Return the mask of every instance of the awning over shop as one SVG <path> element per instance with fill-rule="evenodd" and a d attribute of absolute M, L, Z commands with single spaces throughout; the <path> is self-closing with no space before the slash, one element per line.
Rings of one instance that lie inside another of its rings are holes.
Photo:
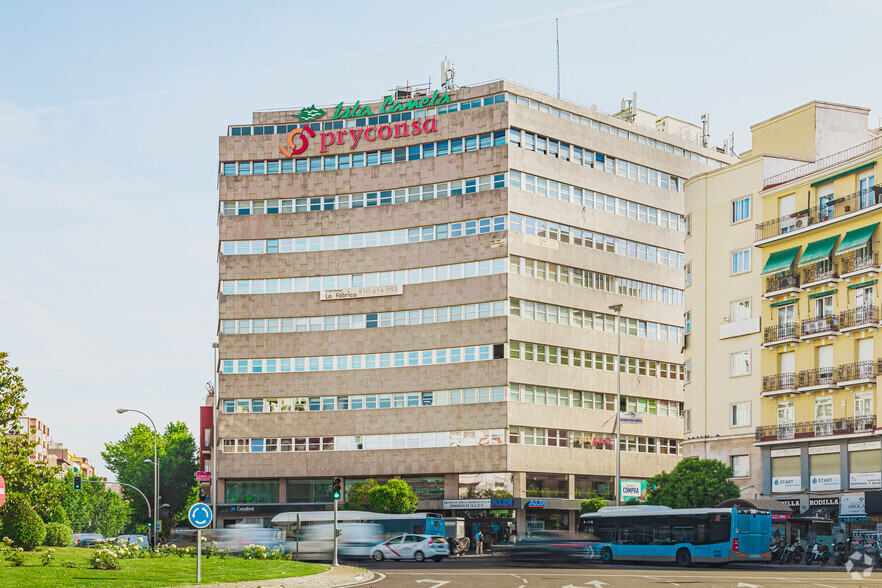
<path fill-rule="evenodd" d="M 762 270 L 761 274 L 764 275 L 775 273 L 789 269 L 792 265 L 801 247 L 799 246 L 793 248 L 773 253 L 770 256 Z"/>
<path fill-rule="evenodd" d="M 874 224 L 850 231 L 843 238 L 837 249 L 837 254 L 842 254 L 863 247 L 872 238 L 873 234 L 879 223 Z"/>
<path fill-rule="evenodd" d="M 822 240 L 812 242 L 807 246 L 805 251 L 800 258 L 798 266 L 804 266 L 828 259 L 832 252 L 840 236 L 836 235 Z"/>
<path fill-rule="evenodd" d="M 820 505 L 818 506 L 813 506 L 804 512 L 798 515 L 794 515 L 793 520 L 809 520 L 817 522 L 831 522 L 835 519 L 839 509 L 839 506 L 827 505 Z"/>

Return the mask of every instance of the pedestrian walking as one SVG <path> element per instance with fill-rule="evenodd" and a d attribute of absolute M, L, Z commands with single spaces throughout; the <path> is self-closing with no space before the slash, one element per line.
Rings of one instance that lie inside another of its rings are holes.
<path fill-rule="evenodd" d="M 483 547 L 484 537 L 482 532 L 479 529 L 475 535 L 475 541 L 476 555 L 483 555 Z"/>

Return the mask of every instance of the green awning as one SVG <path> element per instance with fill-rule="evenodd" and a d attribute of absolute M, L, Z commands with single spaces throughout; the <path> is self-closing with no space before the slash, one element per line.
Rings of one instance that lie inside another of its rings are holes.
<path fill-rule="evenodd" d="M 828 296 L 836 293 L 838 289 L 834 289 L 832 290 L 824 291 L 809 295 L 808 298 L 811 299 Z"/>
<path fill-rule="evenodd" d="M 848 175 L 854 174 L 869 168 L 874 167 L 876 162 L 875 161 L 864 165 L 854 168 L 848 170 L 837 174 L 832 176 L 826 177 L 820 180 L 816 181 L 811 184 L 811 187 L 815 187 L 819 185 L 825 184 L 832 181 Z"/>
<path fill-rule="evenodd" d="M 850 290 L 869 286 L 873 285 L 877 283 L 877 280 L 869 280 L 871 281 L 867 281 L 860 283 L 847 286 L 847 289 Z"/>
<path fill-rule="evenodd" d="M 761 275 L 765 275 L 780 272 L 791 268 L 801 246 L 798 246 L 793 248 L 777 252 L 771 254 L 762 270 Z"/>
<path fill-rule="evenodd" d="M 837 250 L 837 254 L 845 253 L 862 247 L 871 239 L 873 234 L 879 223 L 874 224 L 850 231 L 845 235 Z"/>
<path fill-rule="evenodd" d="M 799 261 L 798 266 L 803 266 L 815 263 L 829 258 L 840 236 L 836 235 L 822 240 L 811 242 L 806 248 Z"/>

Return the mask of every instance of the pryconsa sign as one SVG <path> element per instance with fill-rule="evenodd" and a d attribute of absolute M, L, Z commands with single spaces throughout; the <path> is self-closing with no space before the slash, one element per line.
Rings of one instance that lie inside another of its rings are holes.
<path fill-rule="evenodd" d="M 304 153 L 309 147 L 311 140 L 317 137 L 320 145 L 319 153 L 324 153 L 331 145 L 348 145 L 350 150 L 354 149 L 363 141 L 371 142 L 387 140 L 393 138 L 415 136 L 425 133 L 433 133 L 437 131 L 437 122 L 435 118 L 426 119 L 376 125 L 349 129 L 342 129 L 316 132 L 309 127 L 295 129 L 288 133 L 286 140 L 287 145 L 280 146 L 281 153 L 286 157 L 291 157 Z"/>

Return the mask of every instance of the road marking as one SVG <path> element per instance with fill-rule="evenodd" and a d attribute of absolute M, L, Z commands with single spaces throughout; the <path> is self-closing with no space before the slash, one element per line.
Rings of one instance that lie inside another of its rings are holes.
<path fill-rule="evenodd" d="M 442 581 L 430 579 L 423 579 L 421 580 L 416 580 L 416 583 L 421 583 L 419 584 L 433 582 L 435 583 L 427 588 L 438 588 L 445 585 L 450 583 L 450 581 Z"/>
<path fill-rule="evenodd" d="M 762 586 L 760 585 L 749 584 L 740 582 L 737 584 L 738 588 L 762 588 Z"/>
<path fill-rule="evenodd" d="M 372 584 L 383 581 L 386 577 L 386 575 L 376 571 L 372 571 L 375 576 L 371 580 L 357 584 L 352 584 L 347 588 L 355 588 L 359 586 L 364 586 L 369 584 L 373 585 Z M 375 577 L 378 576 L 379 576 L 379 579 Z"/>
<path fill-rule="evenodd" d="M 513 577 L 522 582 L 523 582 L 523 584 L 517 588 L 526 588 L 527 583 L 528 585 L 528 580 L 519 576 L 515 574 L 511 574 Z"/>
<path fill-rule="evenodd" d="M 662 578 L 655 577 L 649 576 L 644 576 L 645 578 L 654 580 L 671 584 L 674 586 L 679 586 L 681 585 L 672 581 L 666 580 Z"/>
<path fill-rule="evenodd" d="M 830 585 L 822 584 L 817 584 L 815 585 L 820 586 L 826 588 L 836 588 L 838 587 Z"/>

